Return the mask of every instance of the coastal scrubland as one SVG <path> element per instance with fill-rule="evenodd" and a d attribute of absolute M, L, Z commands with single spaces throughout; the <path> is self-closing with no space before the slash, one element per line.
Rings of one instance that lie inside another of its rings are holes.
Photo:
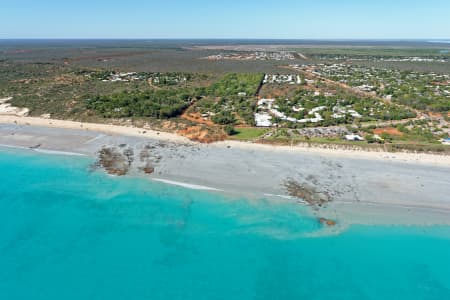
<path fill-rule="evenodd" d="M 91 41 L 76 45 L 70 44 L 8 43 L 0 44 L 0 98 L 8 98 L 11 105 L 28 108 L 31 116 L 103 123 L 128 124 L 183 134 L 195 140 L 210 142 L 227 138 L 277 144 L 298 143 L 351 146 L 357 148 L 397 151 L 417 151 L 448 152 L 448 147 L 440 142 L 449 136 L 450 90 L 449 49 L 441 45 L 398 45 L 394 46 L 336 45 L 218 45 L 175 43 L 144 43 L 137 41 L 115 43 L 106 41 L 101 45 Z M 346 135 L 361 136 L 361 142 L 345 140 Z M 270 121 L 263 126 L 257 122 L 260 115 Z"/>

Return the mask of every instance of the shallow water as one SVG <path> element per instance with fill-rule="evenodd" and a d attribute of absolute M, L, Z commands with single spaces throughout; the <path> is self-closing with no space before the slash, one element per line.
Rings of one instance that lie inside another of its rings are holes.
<path fill-rule="evenodd" d="M 40 154 L 19 150 L 0 150 L 0 299 L 262 299 L 450 299 L 450 227 L 353 226 L 338 235 L 326 235 L 321 225 L 300 206 L 286 201 L 275 203 L 265 200 L 230 199 L 219 194 L 180 188 L 137 178 L 114 178 L 99 172 L 89 172 L 90 159 L 83 157 L 71 157 Z"/>

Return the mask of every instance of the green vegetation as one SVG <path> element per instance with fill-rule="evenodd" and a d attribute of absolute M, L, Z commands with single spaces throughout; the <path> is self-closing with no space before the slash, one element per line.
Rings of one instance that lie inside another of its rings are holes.
<path fill-rule="evenodd" d="M 190 104 L 192 100 L 192 96 L 187 91 L 179 90 L 162 90 L 150 91 L 142 92 L 130 92 L 126 91 L 109 96 L 96 96 L 90 99 L 86 100 L 86 107 L 99 113 L 105 118 L 141 117 L 166 118 L 175 117 L 181 114 Z"/>
<path fill-rule="evenodd" d="M 236 123 L 236 119 L 232 113 L 228 111 L 222 111 L 211 117 L 213 118 L 211 118 L 214 123 L 222 125 L 231 125 Z"/>
<path fill-rule="evenodd" d="M 217 82 L 212 85 L 208 90 L 207 88 L 208 95 L 219 97 L 230 97 L 237 96 L 241 93 L 243 93 L 247 96 L 254 96 L 263 78 L 263 74 L 242 74 L 232 73 L 226 75 Z"/>
<path fill-rule="evenodd" d="M 199 100 L 196 106 L 198 113 L 212 112 L 212 121 L 220 125 L 233 125 L 242 120 L 253 123 L 253 113 L 254 107 L 251 103 L 256 100 L 238 93 L 255 93 L 259 85 L 262 75 L 248 74 L 227 74 L 209 87 L 199 87 L 190 89 L 180 88 L 169 88 L 172 84 L 163 84 L 162 77 L 171 82 L 178 82 L 201 77 L 205 80 L 205 75 L 189 75 L 181 73 L 175 73 L 163 74 L 159 73 L 135 74 L 123 76 L 118 73 L 107 73 L 97 72 L 92 78 L 100 80 L 117 80 L 121 81 L 136 80 L 152 80 L 151 85 L 165 85 L 166 89 L 152 89 L 148 87 L 144 90 L 125 90 L 115 94 L 94 96 L 85 101 L 87 108 L 99 114 L 104 118 L 144 117 L 161 118 L 169 118 L 178 116 L 196 100 Z"/>
<path fill-rule="evenodd" d="M 233 125 L 237 124 L 254 125 L 254 114 L 256 107 L 256 97 L 254 97 L 263 77 L 263 74 L 236 74 L 232 73 L 224 76 L 207 88 L 201 88 L 197 89 L 196 94 L 202 96 L 195 104 L 190 112 L 211 115 L 211 120 L 217 124 L 224 125 Z"/>
<path fill-rule="evenodd" d="M 385 136 L 390 142 L 403 144 L 404 143 L 409 143 L 413 142 L 417 143 L 434 144 L 440 144 L 439 139 L 446 137 L 446 134 L 442 130 L 437 128 L 437 124 L 424 120 L 418 121 L 411 121 L 405 124 L 400 124 L 395 127 L 402 135 L 387 135 Z"/>
<path fill-rule="evenodd" d="M 192 80 L 193 80 L 193 74 L 189 73 L 176 72 L 164 73 L 150 73 L 142 72 L 138 74 L 139 77 L 149 81 L 152 85 L 159 86 L 175 86 L 177 85 L 186 83 Z"/>
<path fill-rule="evenodd" d="M 425 48 L 365 47 L 342 47 L 302 48 L 293 50 L 308 56 L 291 62 L 259 61 L 224 61 L 218 62 L 198 59 L 204 56 L 204 52 L 172 46 L 164 48 L 131 45 L 125 48 L 94 47 L 80 53 L 79 49 L 61 48 L 44 51 L 37 49 L 22 51 L 0 51 L 0 98 L 13 97 L 11 105 L 29 108 L 32 117 L 50 113 L 52 118 L 121 123 L 130 121 L 142 124 L 170 124 L 172 129 L 196 123 L 225 132 L 234 139 L 253 140 L 264 137 L 265 141 L 293 143 L 298 142 L 345 145 L 357 145 L 361 147 L 384 147 L 398 151 L 402 149 L 434 149 L 438 151 L 447 147 L 440 144 L 439 139 L 448 136 L 450 104 L 450 53 L 445 45 Z M 258 94 L 261 98 L 276 99 L 269 104 L 258 105 L 257 91 L 265 74 L 285 74 L 292 71 L 279 66 L 291 64 L 303 64 L 302 85 L 277 84 L 265 85 Z M 276 125 L 272 129 L 251 128 L 255 125 L 255 113 L 266 113 Z M 346 128 L 364 137 L 367 141 L 357 143 L 344 141 L 342 137 Z M 384 142 L 373 131 L 375 125 L 395 127 L 402 134 L 379 133 Z M 425 121 L 403 121 L 417 116 L 424 117 Z M 429 117 L 421 112 L 440 112 Z M 159 121 L 174 117 L 173 122 Z M 330 61 L 344 62 L 330 65 Z M 440 123 L 431 123 L 437 119 Z M 184 112 L 183 118 L 178 118 Z"/>
<path fill-rule="evenodd" d="M 427 57 L 449 58 L 450 56 L 449 52 L 442 51 L 442 48 L 396 48 L 392 47 L 388 48 L 376 47 L 357 47 L 351 48 L 347 47 L 345 48 L 325 47 L 323 48 L 302 48 L 300 51 L 305 54 L 310 56 L 326 58 L 333 58 L 337 56 L 354 57 L 371 59 L 389 57 L 387 58 L 400 57 L 422 57 L 429 58 Z"/>
<path fill-rule="evenodd" d="M 50 113 L 53 117 L 64 118 L 72 118 L 76 116 L 84 115 L 85 109 L 83 102 L 87 95 L 99 94 L 103 95 L 107 95 L 121 91 L 126 87 L 126 83 L 121 83 L 115 84 L 89 80 L 86 74 L 90 71 L 49 63 L 16 63 L 8 61 L 0 64 L 0 97 L 13 97 L 11 104 L 15 106 L 29 108 L 33 116 Z M 137 84 L 133 84 L 134 88 L 139 89 L 143 86 Z"/>
<path fill-rule="evenodd" d="M 436 139 L 431 138 L 428 142 L 427 139 L 412 140 L 408 140 L 409 136 L 404 136 L 400 138 L 396 136 L 382 134 L 384 137 L 388 136 L 388 140 L 381 142 L 374 142 L 369 139 L 374 135 L 365 135 L 366 140 L 361 142 L 355 142 L 347 141 L 339 137 L 308 137 L 300 135 L 292 130 L 281 128 L 273 131 L 271 135 L 266 137 L 260 141 L 261 143 L 287 145 L 293 145 L 301 143 L 310 145 L 311 146 L 321 146 L 337 147 L 368 150 L 380 150 L 391 152 L 400 152 L 404 151 L 415 152 L 426 152 L 450 155 L 450 147 L 436 142 Z M 247 141 L 252 139 L 243 139 Z"/>
<path fill-rule="evenodd" d="M 362 122 L 367 122 L 377 120 L 398 120 L 416 117 L 415 112 L 409 109 L 392 104 L 387 103 L 374 98 L 364 97 L 355 95 L 342 90 L 338 90 L 332 95 L 316 95 L 310 90 L 300 88 L 290 99 L 281 98 L 277 98 L 275 103 L 278 107 L 277 110 L 283 113 L 287 116 L 298 120 L 311 117 L 309 114 L 312 110 L 319 107 L 325 108 L 320 110 L 320 114 L 324 119 L 317 124 L 293 123 L 291 122 L 278 120 L 277 124 L 281 122 L 286 127 L 292 128 L 308 126 L 329 126 L 343 124 L 350 124 L 355 121 Z M 293 111 L 293 107 L 297 109 Z M 352 113 L 357 117 L 352 116 Z"/>
<path fill-rule="evenodd" d="M 424 110 L 429 110 L 437 112 L 446 112 L 450 111 L 450 75 L 446 74 L 441 75 L 433 73 L 422 73 L 410 71 L 401 71 L 390 69 L 384 69 L 351 65 L 337 64 L 332 65 L 324 65 L 315 67 L 315 71 L 322 75 L 334 81 L 344 83 L 352 87 L 361 88 L 375 93 L 381 97 L 387 97 L 394 102 L 417 109 Z"/>
<path fill-rule="evenodd" d="M 254 140 L 262 136 L 270 130 L 268 129 L 262 128 L 244 127 L 240 127 L 238 128 L 234 128 L 234 134 L 232 134 L 232 139 L 241 140 Z"/>

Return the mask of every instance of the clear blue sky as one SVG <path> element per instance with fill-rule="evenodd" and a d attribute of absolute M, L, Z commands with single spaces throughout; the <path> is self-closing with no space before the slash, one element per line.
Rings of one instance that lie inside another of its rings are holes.
<path fill-rule="evenodd" d="M 306 0 L 269 1 L 265 0 L 230 0 L 226 1 L 202 0 L 108 0 L 0 0 L 0 38 L 230 38 L 331 39 L 391 39 L 450 38 L 450 0 Z"/>

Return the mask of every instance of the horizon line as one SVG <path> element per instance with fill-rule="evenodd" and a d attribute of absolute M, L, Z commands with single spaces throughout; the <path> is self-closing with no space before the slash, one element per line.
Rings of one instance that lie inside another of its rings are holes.
<path fill-rule="evenodd" d="M 450 41 L 450 37 L 446 38 L 432 38 L 434 37 L 426 38 L 248 38 L 238 37 L 216 38 L 166 38 L 138 37 L 134 38 L 114 37 L 35 37 L 31 38 L 25 37 L 0 37 L 0 40 L 263 40 L 296 41 L 426 41 L 431 42 Z"/>

